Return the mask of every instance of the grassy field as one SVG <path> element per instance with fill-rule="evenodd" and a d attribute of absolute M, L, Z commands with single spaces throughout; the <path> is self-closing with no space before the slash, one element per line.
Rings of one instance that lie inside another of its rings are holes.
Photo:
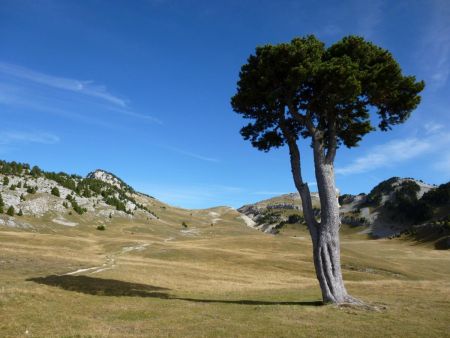
<path fill-rule="evenodd" d="M 74 228 L 50 223 L 51 216 L 39 220 L 23 218 L 25 222 L 35 225 L 33 229 L 19 230 L 4 227 L 0 228 L 0 337 L 127 337 L 321 337 L 325 336 L 348 337 L 450 337 L 450 252 L 434 250 L 429 246 L 399 239 L 391 240 L 369 240 L 352 229 L 343 227 L 341 237 L 344 274 L 347 287 L 353 296 L 384 308 L 380 311 L 321 306 L 320 291 L 313 270 L 310 240 L 305 229 L 291 226 L 275 237 L 247 228 L 236 212 L 225 207 L 201 211 L 174 209 L 169 212 L 160 211 L 161 220 L 114 219 L 106 225 L 106 231 L 95 230 L 99 222 L 86 216 L 75 220 L 80 224 Z"/>

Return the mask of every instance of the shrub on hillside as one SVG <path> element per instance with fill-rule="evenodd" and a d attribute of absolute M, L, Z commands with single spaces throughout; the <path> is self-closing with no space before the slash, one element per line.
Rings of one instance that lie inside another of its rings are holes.
<path fill-rule="evenodd" d="M 15 210 L 13 206 L 10 206 L 7 211 L 7 215 L 12 216 L 14 216 L 15 212 Z"/>
<path fill-rule="evenodd" d="M 441 185 L 435 189 L 429 191 L 423 195 L 422 200 L 430 204 L 434 205 L 439 206 L 450 203 L 450 182 Z"/>
<path fill-rule="evenodd" d="M 60 197 L 60 192 L 58 188 L 57 187 L 53 187 L 51 191 L 51 194 L 57 197 Z"/>

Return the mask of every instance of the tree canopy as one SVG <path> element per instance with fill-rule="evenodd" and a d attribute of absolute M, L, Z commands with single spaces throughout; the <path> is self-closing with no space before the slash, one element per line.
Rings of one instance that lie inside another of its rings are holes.
<path fill-rule="evenodd" d="M 415 76 L 404 76 L 399 65 L 390 52 L 379 47 L 357 36 L 348 36 L 328 48 L 314 36 L 310 35 L 302 38 L 295 38 L 289 43 L 257 47 L 255 54 L 250 56 L 246 64 L 242 66 L 236 95 L 231 100 L 234 111 L 254 121 L 241 129 L 242 136 L 260 150 L 268 151 L 270 148 L 283 146 L 286 142 L 286 130 L 297 139 L 311 137 L 311 130 L 319 130 L 324 148 L 333 151 L 342 144 L 348 147 L 354 147 L 368 133 L 378 128 L 384 131 L 390 129 L 394 125 L 404 122 L 420 101 L 419 93 L 424 89 L 424 81 L 416 81 Z M 369 112 L 375 112 L 378 116 L 378 122 L 375 126 Z"/>

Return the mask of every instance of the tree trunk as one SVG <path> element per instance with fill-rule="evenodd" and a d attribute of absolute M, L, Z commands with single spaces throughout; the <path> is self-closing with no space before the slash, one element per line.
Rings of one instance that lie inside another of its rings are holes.
<path fill-rule="evenodd" d="M 317 277 L 321 286 L 323 301 L 326 303 L 338 303 L 351 302 L 352 298 L 348 296 L 347 292 L 344 285 L 341 271 L 340 256 L 340 246 L 339 235 L 340 221 L 338 199 L 337 201 L 333 164 L 329 164 L 315 160 L 316 177 L 321 205 L 321 218 L 320 225 L 318 229 L 316 243 L 313 243 L 313 249 L 314 261 Z"/>
<path fill-rule="evenodd" d="M 323 301 L 325 303 L 334 303 L 338 304 L 347 303 L 362 303 L 348 295 L 343 282 L 340 263 L 340 248 L 339 235 L 340 221 L 338 200 L 337 199 L 334 175 L 333 158 L 325 158 L 321 142 L 313 139 L 315 173 L 318 187 L 321 206 L 321 222 L 317 222 L 314 216 L 310 192 L 307 184 L 303 182 L 301 171 L 300 154 L 296 141 L 288 132 L 284 130 L 289 148 L 291 167 L 295 185 L 301 197 L 303 211 L 306 223 L 310 232 L 313 246 L 313 255 L 316 274 L 321 288 Z"/>
<path fill-rule="evenodd" d="M 315 173 L 321 206 L 321 217 L 320 226 L 318 227 L 316 243 L 313 242 L 313 252 L 316 274 L 321 287 L 323 300 L 326 303 L 353 303 L 360 302 L 347 294 L 344 284 L 342 276 L 340 260 L 340 245 L 339 234 L 340 222 L 339 207 L 335 184 L 334 167 L 334 156 L 325 156 L 322 142 L 315 134 L 313 137 L 313 146 Z"/>

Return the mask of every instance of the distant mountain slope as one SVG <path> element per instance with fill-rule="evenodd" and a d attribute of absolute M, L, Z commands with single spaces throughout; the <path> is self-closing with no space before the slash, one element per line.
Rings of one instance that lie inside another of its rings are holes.
<path fill-rule="evenodd" d="M 438 187 L 410 178 L 393 177 L 375 186 L 369 194 L 361 194 L 357 195 L 343 194 L 339 198 L 341 218 L 342 222 L 351 226 L 361 226 L 361 231 L 369 234 L 374 238 L 398 236 L 403 233 L 409 234 L 420 240 L 441 240 L 445 241 L 450 232 L 450 183 L 444 184 Z M 252 204 L 246 205 L 238 209 L 256 223 L 254 227 L 269 233 L 276 233 L 287 224 L 304 224 L 300 196 L 294 193 L 279 196 Z M 317 193 L 312 193 L 313 203 L 317 217 L 320 218 L 320 204 Z"/>
<path fill-rule="evenodd" d="M 219 207 L 202 210 L 191 210 L 174 207 L 164 203 L 150 196 L 136 191 L 117 176 L 107 171 L 98 169 L 90 173 L 85 177 L 63 173 L 46 172 L 36 166 L 32 167 L 25 163 L 0 161 L 0 226 L 11 228 L 34 229 L 37 224 L 71 227 L 80 224 L 87 224 L 91 226 L 109 224 L 113 220 L 121 219 L 131 222 L 137 221 L 164 227 L 175 227 L 189 237 L 196 232 L 195 228 L 216 226 L 216 224 L 239 224 L 274 234 L 287 225 L 305 227 L 300 197 L 295 193 L 278 196 L 252 204 L 245 205 L 237 210 L 227 207 Z M 369 234 L 373 238 L 395 237 L 401 234 L 408 234 L 418 240 L 434 241 L 439 248 L 450 248 L 450 182 L 439 187 L 409 178 L 394 177 L 378 184 L 369 194 L 350 195 L 346 194 L 339 196 L 342 223 L 361 228 L 360 232 Z M 313 206 L 316 217 L 320 219 L 320 201 L 317 193 L 312 193 Z"/>

